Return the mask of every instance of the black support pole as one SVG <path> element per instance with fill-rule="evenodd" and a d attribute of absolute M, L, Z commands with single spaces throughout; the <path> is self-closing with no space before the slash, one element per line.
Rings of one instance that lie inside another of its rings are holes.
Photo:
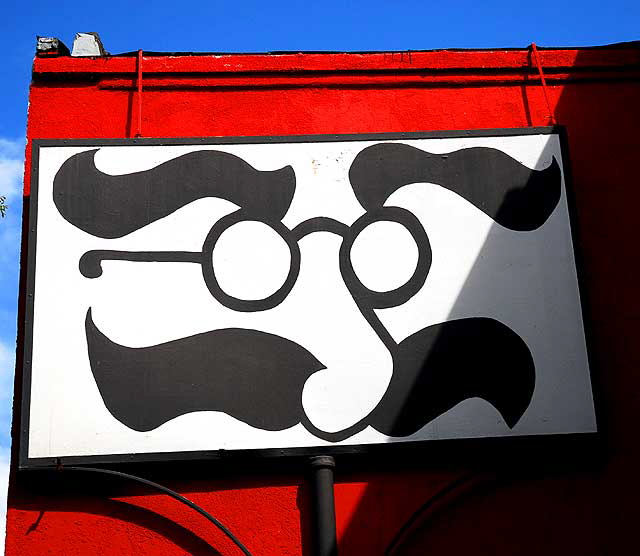
<path fill-rule="evenodd" d="M 313 513 L 313 556 L 337 556 L 337 546 L 334 497 L 334 474 L 335 462 L 333 457 L 327 456 L 317 456 L 310 459 L 312 476 L 311 481 L 311 490 Z"/>

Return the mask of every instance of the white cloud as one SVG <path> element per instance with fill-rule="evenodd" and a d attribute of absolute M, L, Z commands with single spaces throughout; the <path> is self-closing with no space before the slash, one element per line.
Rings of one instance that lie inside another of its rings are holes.
<path fill-rule="evenodd" d="M 5 158 L 22 159 L 24 155 L 25 145 L 25 141 L 17 139 L 16 140 L 12 140 L 4 138 L 0 138 L 0 158 Z"/>
<path fill-rule="evenodd" d="M 20 191 L 20 187 L 23 170 L 23 165 L 22 161 L 11 159 L 4 159 L 0 158 L 0 195 L 5 196 L 9 199 L 16 197 Z"/>
<path fill-rule="evenodd" d="M 0 269 L 0 279 L 5 277 L 11 270 L 16 270 L 18 265 L 21 234 L 20 226 L 22 206 L 22 202 L 9 202 L 8 212 L 6 217 L 0 220 L 0 264 L 3 266 Z M 2 287 L 7 286 L 0 280 Z M 10 269 L 9 265 L 16 268 Z"/>
<path fill-rule="evenodd" d="M 23 141 L 0 138 L 0 195 L 6 196 L 8 200 L 19 196 L 22 188 L 24 147 Z"/>
<path fill-rule="evenodd" d="M 15 363 L 15 351 L 14 346 L 10 346 L 4 341 L 0 339 L 0 404 L 5 404 L 12 399 L 13 382 L 13 378 Z"/>
<path fill-rule="evenodd" d="M 2 409 L 1 413 L 5 413 L 11 405 L 14 367 L 15 357 L 14 349 L 4 342 L 0 340 L 0 405 Z M 6 528 L 7 494 L 8 487 L 10 452 L 10 445 L 0 446 L 0 555 L 4 554 L 4 540 Z M 4 418 L 0 420 L 0 425 L 7 430 L 1 431 L 0 438 L 0 444 L 5 444 L 5 438 L 8 439 L 8 427 L 11 425 Z"/>
<path fill-rule="evenodd" d="M 8 207 L 6 217 L 0 219 L 0 288 L 17 287 L 17 281 L 14 286 L 17 269 L 20 240 L 20 228 L 22 196 L 24 141 L 18 140 L 12 140 L 0 137 L 0 196 L 5 196 Z M 9 276 L 10 283 L 6 282 Z"/>
<path fill-rule="evenodd" d="M 4 292 L 0 315 L 4 322 L 15 322 L 15 315 L 17 295 L 17 280 L 20 238 L 20 223 L 21 217 L 24 141 L 0 138 L 0 195 L 6 196 L 9 207 L 6 218 L 0 219 L 0 285 Z M 13 378 L 15 362 L 15 344 L 10 331 L 5 328 L 0 343 L 0 555 L 4 553 L 4 541 L 6 522 L 6 509 L 9 467 L 11 406 L 13 390 Z"/>
<path fill-rule="evenodd" d="M 21 226 L 21 210 L 22 156 L 24 149 L 24 142 L 0 138 L 0 195 L 6 195 L 9 209 L 5 218 L 0 219 L 0 287 L 2 291 L 0 297 L 0 324 L 2 324 L 0 340 L 0 446 L 7 446 L 8 432 L 11 410 L 15 349 L 15 331 L 18 279 L 18 272 Z"/>
<path fill-rule="evenodd" d="M 10 455 L 8 449 L 1 449 L 0 452 L 0 555 L 4 553 L 4 549 L 6 530 L 7 497 L 9 476 L 9 461 Z"/>

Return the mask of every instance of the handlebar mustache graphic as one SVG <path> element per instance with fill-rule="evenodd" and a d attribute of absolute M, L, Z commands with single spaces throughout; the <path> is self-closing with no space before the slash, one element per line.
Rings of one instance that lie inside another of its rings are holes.
<path fill-rule="evenodd" d="M 259 171 L 237 156 L 217 151 L 197 151 L 183 155 L 149 170 L 121 175 L 108 175 L 95 168 L 95 149 L 74 155 L 63 164 L 54 179 L 54 202 L 61 215 L 74 226 L 97 237 L 109 239 L 122 237 L 168 215 L 191 202 L 206 197 L 216 197 L 231 201 L 256 218 L 267 221 L 280 221 L 289 208 L 296 188 L 295 174 L 291 166 L 272 171 Z M 437 184 L 456 193 L 505 227 L 518 231 L 530 231 L 542 225 L 553 211 L 560 198 L 560 169 L 555 157 L 545 170 L 532 170 L 499 150 L 483 147 L 468 148 L 446 154 L 432 154 L 404 144 L 381 143 L 366 148 L 357 155 L 349 171 L 349 179 L 357 199 L 368 212 L 380 208 L 391 194 L 404 185 L 424 182 Z"/>
<path fill-rule="evenodd" d="M 215 197 L 231 201 L 254 216 L 280 220 L 288 210 L 295 190 L 295 174 L 291 166 L 272 171 L 258 171 L 239 157 L 219 151 L 195 151 L 166 162 L 148 170 L 121 175 L 107 175 L 96 168 L 94 157 L 98 149 L 75 154 L 63 164 L 54 179 L 53 196 L 55 205 L 62 216 L 74 226 L 92 235 L 107 239 L 119 238 L 169 215 L 189 203 L 202 198 Z"/>
<path fill-rule="evenodd" d="M 404 185 L 416 183 L 431 183 L 439 185 L 456 193 L 489 216 L 501 225 L 515 231 L 531 231 L 541 226 L 552 213 L 559 201 L 561 193 L 560 167 L 554 157 L 547 168 L 540 170 L 532 170 L 498 149 L 483 147 L 474 147 L 443 154 L 433 154 L 405 144 L 381 143 L 363 149 L 356 157 L 349 171 L 349 178 L 356 196 L 363 207 L 369 211 L 382 206 L 389 196 Z"/>
<path fill-rule="evenodd" d="M 355 425 L 338 432 L 321 431 L 310 422 L 302 405 L 302 391 L 307 378 L 326 367 L 304 348 L 286 338 L 251 329 L 219 329 L 149 347 L 131 348 L 114 343 L 95 326 L 89 309 L 85 324 L 91 370 L 105 405 L 112 415 L 126 426 L 137 431 L 149 431 L 178 416 L 195 411 L 222 411 L 251 426 L 265 430 L 278 431 L 302 423 L 309 432 L 324 440 L 336 442 L 346 439 L 370 425 L 383 435 L 400 437 L 412 434 L 440 415 L 466 399 L 479 397 L 492 404 L 500 413 L 509 427 L 513 427 L 529 405 L 535 384 L 535 369 L 529 349 L 521 338 L 506 326 L 490 318 L 467 318 L 430 326 L 410 336 L 393 349 L 393 377 L 384 396 L 371 413 Z"/>
<path fill-rule="evenodd" d="M 220 329 L 145 348 L 130 348 L 114 343 L 96 327 L 89 309 L 85 323 L 88 351 L 92 372 L 106 406 L 115 418 L 136 431 L 149 431 L 180 415 L 195 411 L 214 410 L 223 411 L 256 428 L 273 431 L 288 428 L 300 422 L 303 417 L 301 394 L 305 381 L 314 373 L 325 368 L 312 354 L 292 341 L 275 335 L 248 329 Z"/>

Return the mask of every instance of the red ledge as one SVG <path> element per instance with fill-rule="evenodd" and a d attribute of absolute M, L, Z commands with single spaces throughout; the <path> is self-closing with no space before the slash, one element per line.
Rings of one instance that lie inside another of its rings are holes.
<path fill-rule="evenodd" d="M 493 70 L 519 70 L 532 68 L 530 50 L 450 51 L 369 53 L 309 53 L 287 54 L 258 54 L 143 56 L 142 66 L 145 73 L 164 74 L 230 73 L 245 72 L 249 73 L 352 72 L 391 70 L 400 71 L 436 71 L 477 70 L 489 72 Z M 640 67 L 640 48 L 620 48 L 564 49 L 539 51 L 541 62 L 545 69 L 618 68 Z M 62 73 L 105 74 L 127 74 L 137 72 L 137 61 L 135 56 L 88 58 L 58 57 L 34 59 L 33 74 Z"/>

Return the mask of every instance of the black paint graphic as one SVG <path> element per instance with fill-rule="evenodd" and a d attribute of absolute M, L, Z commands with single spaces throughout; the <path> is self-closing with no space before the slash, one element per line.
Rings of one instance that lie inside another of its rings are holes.
<path fill-rule="evenodd" d="M 54 201 L 61 215 L 73 225 L 95 236 L 112 239 L 121 237 L 164 217 L 193 201 L 207 197 L 217 197 L 233 202 L 252 215 L 280 220 L 288 210 L 295 190 L 295 174 L 290 166 L 274 171 L 259 171 L 240 158 L 230 154 L 216 151 L 196 151 L 166 162 L 150 170 L 114 176 L 103 173 L 96 168 L 94 159 L 97 149 L 74 155 L 63 164 L 54 179 Z"/>
<path fill-rule="evenodd" d="M 434 325 L 413 334 L 401 342 L 393 352 L 394 371 L 389 388 L 369 419 L 370 424 L 379 431 L 390 436 L 405 436 L 415 433 L 427 423 L 466 399 L 477 397 L 486 400 L 498 410 L 509 427 L 514 427 L 531 401 L 535 384 L 535 370 L 533 360 L 527 345 L 516 333 L 502 323 L 490 318 L 466 318 Z"/>
<path fill-rule="evenodd" d="M 250 219 L 244 211 L 238 211 L 222 218 L 212 227 L 204 243 L 202 253 L 202 268 L 203 278 L 211 294 L 221 303 L 231 309 L 238 311 L 261 311 L 270 309 L 280 304 L 290 292 L 298 277 L 300 266 L 300 252 L 298 244 L 291 230 L 275 219 L 261 221 L 277 233 L 278 233 L 288 246 L 290 251 L 290 269 L 283 285 L 274 293 L 266 298 L 259 300 L 245 300 L 229 295 L 219 286 L 213 265 L 213 252 L 216 243 L 224 231 L 235 224 Z"/>
<path fill-rule="evenodd" d="M 87 252 L 80 258 L 79 265 L 79 269 L 82 275 L 88 278 L 97 278 L 101 276 L 103 272 L 101 264 L 103 260 L 117 260 L 143 262 L 184 262 L 201 263 L 202 257 L 202 253 L 172 251 L 139 252 L 129 251 L 97 250 Z"/>
<path fill-rule="evenodd" d="M 323 217 L 310 219 L 290 230 L 279 221 L 271 220 L 260 220 L 281 236 L 290 249 L 290 269 L 283 285 L 273 294 L 262 300 L 245 300 L 229 295 L 219 286 L 212 263 L 212 254 L 216 243 L 224 231 L 237 223 L 257 220 L 242 209 L 223 217 L 214 224 L 206 238 L 201 252 L 162 251 L 146 252 L 96 250 L 86 252 L 79 261 L 80 272 L 87 278 L 96 278 L 102 275 L 103 270 L 101 264 L 103 260 L 122 260 L 144 262 L 184 262 L 197 263 L 201 265 L 204 280 L 210 292 L 218 302 L 231 309 L 243 312 L 265 311 L 279 305 L 287 296 L 295 284 L 300 271 L 300 253 L 298 241 L 310 233 L 327 232 L 342 236 L 343 242 L 340 252 L 341 273 L 353 296 L 367 300 L 372 307 L 381 308 L 396 306 L 405 302 L 422 288 L 431 264 L 431 249 L 427 235 L 419 221 L 411 212 L 399 207 L 385 207 L 377 211 L 365 214 L 350 227 L 333 219 Z M 413 237 L 419 251 L 419 258 L 415 271 L 407 283 L 390 292 L 374 292 L 359 281 L 351 265 L 350 250 L 358 234 L 367 226 L 378 221 L 391 221 L 404 225 Z"/>
<path fill-rule="evenodd" d="M 393 375 L 386 392 L 372 412 L 360 422 L 344 430 L 332 433 L 319 430 L 306 419 L 305 426 L 315 435 L 332 442 L 344 440 L 370 426 L 382 434 L 393 437 L 404 437 L 415 433 L 431 421 L 467 399 L 480 397 L 496 408 L 511 429 L 518 422 L 530 403 L 535 385 L 535 367 L 528 347 L 518 335 L 502 323 L 490 318 L 466 318 L 430 326 L 415 333 L 390 349 L 393 360 Z"/>
<path fill-rule="evenodd" d="M 341 274 L 352 296 L 362 311 L 365 305 L 371 308 L 386 308 L 393 307 L 403 304 L 416 294 L 423 286 L 431 266 L 432 258 L 431 246 L 426 233 L 420 221 L 408 210 L 398 207 L 383 207 L 367 213 L 358 219 L 344 235 L 339 257 Z M 359 280 L 353 268 L 351 258 L 351 251 L 353 244 L 360 233 L 372 223 L 386 221 L 400 223 L 409 231 L 418 247 L 418 261 L 413 274 L 406 283 L 393 290 L 385 292 L 377 292 L 369 289 Z"/>
<path fill-rule="evenodd" d="M 301 399 L 302 389 L 309 376 L 326 367 L 305 349 L 287 339 L 255 330 L 241 329 L 220 329 L 146 348 L 128 348 L 112 342 L 94 325 L 90 309 L 85 324 L 91 369 L 102 398 L 111 414 L 126 426 L 137 431 L 149 431 L 178 416 L 189 412 L 209 410 L 223 411 L 256 428 L 273 431 L 286 429 L 301 421 L 303 413 Z"/>
<path fill-rule="evenodd" d="M 112 415 L 126 426 L 137 431 L 149 431 L 180 415 L 196 411 L 222 411 L 251 426 L 270 431 L 284 430 L 301 422 L 313 434 L 327 441 L 336 442 L 346 439 L 369 426 L 388 436 L 403 437 L 415 433 L 428 423 L 464 400 L 475 397 L 484 399 L 498 410 L 509 427 L 514 427 L 529 405 L 535 384 L 535 371 L 531 354 L 522 339 L 505 325 L 489 318 L 469 318 L 443 323 L 426 328 L 407 338 L 392 350 L 393 376 L 386 393 L 373 411 L 357 424 L 338 432 L 325 432 L 314 426 L 304 412 L 301 401 L 303 385 L 311 375 L 326 367 L 304 348 L 285 338 L 251 329 L 220 329 L 149 347 L 135 348 L 125 347 L 110 340 L 94 324 L 89 309 L 85 323 L 91 370 L 105 405 Z"/>
<path fill-rule="evenodd" d="M 381 207 L 389 196 L 402 186 L 415 183 L 434 183 L 455 192 L 503 226 L 516 231 L 531 231 L 541 226 L 549 217 L 559 202 L 561 192 L 560 169 L 555 157 L 545 170 L 531 170 L 501 151 L 484 147 L 468 148 L 445 154 L 432 154 L 404 144 L 380 143 L 366 148 L 358 154 L 349 171 L 349 177 L 356 196 L 363 207 L 369 211 Z"/>
<path fill-rule="evenodd" d="M 350 226 L 327 217 L 312 218 L 289 230 L 281 221 L 295 193 L 295 177 L 290 166 L 274 172 L 259 172 L 237 157 L 214 151 L 199 151 L 174 159 L 149 171 L 110 177 L 96 170 L 92 151 L 76 155 L 63 164 L 54 181 L 54 200 L 62 215 L 75 226 L 103 238 L 119 237 L 167 215 L 191 201 L 208 195 L 234 201 L 241 208 L 214 223 L 200 252 L 169 252 L 88 251 L 80 260 L 80 272 L 89 279 L 102 275 L 102 260 L 200 263 L 204 281 L 211 294 L 223 305 L 236 311 L 268 311 L 282 302 L 293 288 L 300 270 L 299 240 L 315 232 L 336 234 L 343 238 L 338 260 L 342 277 L 357 307 L 393 357 L 393 375 L 386 392 L 372 412 L 357 423 L 339 432 L 326 432 L 315 427 L 304 413 L 301 400 L 304 383 L 314 373 L 325 368 L 311 353 L 291 340 L 256 330 L 242 329 L 216 330 L 145 348 L 128 348 L 115 343 L 100 332 L 87 312 L 86 331 L 91 369 L 106 406 L 115 418 L 134 430 L 149 431 L 178 416 L 193 411 L 222 411 L 256 428 L 275 431 L 302 423 L 314 436 L 333 442 L 344 440 L 369 426 L 388 436 L 407 437 L 464 400 L 475 397 L 484 399 L 498 410 L 509 427 L 514 427 L 529 406 L 535 386 L 535 365 L 526 343 L 508 326 L 490 318 L 467 318 L 428 326 L 397 344 L 376 315 L 375 309 L 400 306 L 422 289 L 432 262 L 431 244 L 419 219 L 401 207 L 383 206 L 389 196 L 405 184 L 427 182 L 451 189 L 504 226 L 517 231 L 533 231 L 546 221 L 560 200 L 560 170 L 555 158 L 546 170 L 531 170 L 495 148 L 472 148 L 437 156 L 406 145 L 381 143 L 364 149 L 356 158 L 348 174 L 356 196 L 367 212 Z M 211 257 L 217 240 L 227 228 L 249 219 L 269 225 L 290 246 L 290 271 L 281 289 L 263 300 L 242 300 L 226 294 L 217 281 Z M 370 291 L 358 278 L 351 263 L 351 250 L 357 236 L 372 223 L 382 221 L 398 222 L 410 232 L 420 252 L 414 273 L 404 285 L 387 292 Z"/>

